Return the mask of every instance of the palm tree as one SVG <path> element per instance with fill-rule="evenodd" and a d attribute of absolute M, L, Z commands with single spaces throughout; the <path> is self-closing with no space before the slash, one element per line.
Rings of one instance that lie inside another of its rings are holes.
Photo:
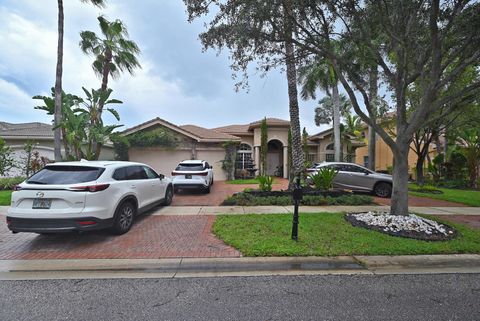
<path fill-rule="evenodd" d="M 120 72 L 126 71 L 133 75 L 135 68 L 142 68 L 136 56 L 140 53 L 140 49 L 134 41 L 128 39 L 128 32 L 126 27 L 121 20 L 109 21 L 103 16 L 99 16 L 98 19 L 101 31 L 104 37 L 103 39 L 99 37 L 92 31 L 84 31 L 80 32 L 81 40 L 79 44 L 83 52 L 87 54 L 91 54 L 95 56 L 95 60 L 92 66 L 96 74 L 102 79 L 101 88 L 102 91 L 107 91 L 109 75 L 113 78 L 119 77 Z M 103 102 L 100 102 L 98 113 L 99 119 L 103 111 Z"/>
<path fill-rule="evenodd" d="M 293 43 L 293 26 L 290 18 L 292 5 L 291 1 L 284 1 L 284 7 L 285 15 L 284 19 L 285 35 L 285 52 L 286 70 L 289 101 L 290 125 L 292 141 L 292 165 L 291 163 L 292 172 L 290 178 L 289 188 L 293 189 L 294 178 L 300 178 L 303 172 L 304 163 L 304 155 L 302 145 L 301 131 L 299 117 L 298 93 L 297 88 L 297 74 L 295 56 L 295 49 Z"/>
<path fill-rule="evenodd" d="M 62 84 L 63 62 L 63 49 L 64 27 L 64 21 L 63 0 L 57 0 L 58 6 L 58 31 L 57 54 L 56 74 L 55 89 L 54 116 L 54 139 L 54 155 L 55 161 L 61 161 L 62 158 L 61 153 L 61 130 L 59 125 L 62 120 Z M 105 7 L 105 0 L 80 0 L 83 2 L 89 2 L 98 7 Z"/>
<path fill-rule="evenodd" d="M 354 149 L 353 151 L 352 139 L 361 139 L 361 133 L 363 128 L 360 117 L 348 111 L 344 113 L 344 117 L 345 123 L 341 125 L 342 139 L 342 144 L 346 144 L 347 150 L 347 155 L 353 155 Z"/>
<path fill-rule="evenodd" d="M 62 104 L 61 113 L 61 124 L 66 116 L 67 118 L 67 110 L 71 110 L 75 106 L 76 106 L 83 101 L 80 97 L 71 94 L 67 94 L 62 91 L 62 96 L 61 100 Z M 37 95 L 31 98 L 43 101 L 44 105 L 35 106 L 34 109 L 46 111 L 47 115 L 55 115 L 55 88 L 52 88 L 51 91 L 52 92 L 51 97 L 47 96 Z M 61 141 L 62 139 L 65 155 L 65 157 L 67 160 L 71 158 L 70 151 L 70 145 L 67 140 L 66 128 L 60 126 L 59 128 L 61 132 Z"/>
<path fill-rule="evenodd" d="M 325 92 L 329 98 L 333 99 L 333 117 L 334 139 L 335 161 L 340 161 L 341 155 L 340 112 L 340 96 L 338 86 L 338 79 L 331 63 L 325 59 L 320 59 L 299 69 L 299 82 L 302 86 L 301 95 L 304 100 L 311 98 L 314 99 L 316 98 L 315 90 L 319 89 Z"/>

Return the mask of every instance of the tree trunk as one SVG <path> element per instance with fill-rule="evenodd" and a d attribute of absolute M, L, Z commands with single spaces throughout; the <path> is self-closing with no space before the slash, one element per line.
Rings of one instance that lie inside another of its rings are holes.
<path fill-rule="evenodd" d="M 394 153 L 393 183 L 393 188 L 391 200 L 391 215 L 409 215 L 408 204 L 408 164 L 409 142 L 400 142 L 397 138 L 397 149 Z"/>
<path fill-rule="evenodd" d="M 63 52 L 64 19 L 63 4 L 63 0 L 58 0 L 58 32 L 57 55 L 56 75 L 55 90 L 55 96 L 54 119 L 54 127 L 57 127 L 54 130 L 54 157 L 56 162 L 62 161 L 61 148 L 61 129 L 57 126 L 59 126 L 62 120 L 62 86 Z"/>
<path fill-rule="evenodd" d="M 416 169 L 416 181 L 418 185 L 423 186 L 425 183 L 424 170 L 423 172 L 425 160 L 426 156 L 420 156 L 417 158 Z"/>
<path fill-rule="evenodd" d="M 286 63 L 286 67 L 289 101 L 290 124 L 292 136 L 292 175 L 290 175 L 289 189 L 293 189 L 295 177 L 299 177 L 303 174 L 304 158 L 301 139 L 301 133 L 299 117 L 298 95 L 297 88 L 297 82 L 294 46 L 292 40 L 293 34 L 292 25 L 289 17 L 290 5 L 289 1 L 286 1 L 285 14 L 285 37 Z"/>
<path fill-rule="evenodd" d="M 368 125 L 368 168 L 374 171 L 376 170 L 376 133 L 372 127 Z"/>
<path fill-rule="evenodd" d="M 335 84 L 332 91 L 333 95 L 333 110 L 334 108 L 333 117 L 334 139 L 334 157 L 336 162 L 342 161 L 341 156 L 342 146 L 341 148 L 340 125 L 340 101 L 338 88 L 338 84 Z"/>
<path fill-rule="evenodd" d="M 62 128 L 61 131 L 62 140 L 64 147 L 65 158 L 66 160 L 70 160 L 70 149 L 67 140 L 66 136 L 66 132 L 65 128 Z"/>
<path fill-rule="evenodd" d="M 375 115 L 373 115 L 372 120 L 376 122 L 378 110 L 377 102 L 378 94 L 378 70 L 376 65 L 370 68 L 369 73 L 369 97 L 368 97 L 370 101 Z M 368 168 L 374 171 L 376 170 L 376 134 L 373 128 L 370 125 L 368 128 Z"/>

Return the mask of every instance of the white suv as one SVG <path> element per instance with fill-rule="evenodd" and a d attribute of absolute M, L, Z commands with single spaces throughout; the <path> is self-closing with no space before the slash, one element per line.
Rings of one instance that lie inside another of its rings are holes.
<path fill-rule="evenodd" d="M 212 166 L 207 162 L 203 160 L 185 160 L 180 163 L 172 173 L 172 179 L 175 193 L 180 189 L 200 189 L 208 193 L 210 192 L 211 186 L 214 182 L 213 171 Z"/>
<path fill-rule="evenodd" d="M 131 228 L 136 214 L 142 212 L 160 204 L 168 205 L 172 202 L 173 194 L 173 187 L 170 179 L 158 174 L 152 169 L 146 165 L 138 163 L 113 161 L 81 161 L 50 164 L 16 187 L 12 195 L 12 202 L 7 214 L 7 224 L 9 229 L 14 232 L 34 232 L 44 234 L 59 232 L 95 230 L 105 228 L 110 228 L 117 234 L 124 234 Z"/>

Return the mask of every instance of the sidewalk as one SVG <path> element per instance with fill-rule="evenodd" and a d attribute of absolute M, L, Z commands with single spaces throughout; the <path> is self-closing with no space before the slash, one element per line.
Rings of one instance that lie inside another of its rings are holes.
<path fill-rule="evenodd" d="M 280 214 L 293 213 L 294 206 L 177 206 L 173 207 L 166 207 L 158 208 L 152 211 L 151 215 L 214 215 L 225 214 L 229 215 L 250 214 Z M 299 206 L 300 213 L 318 213 L 325 212 L 329 213 L 344 212 L 379 211 L 388 211 L 391 207 L 385 206 L 365 205 L 367 206 Z M 480 215 L 480 207 L 410 207 L 410 211 L 417 214 L 440 215 Z"/>
<path fill-rule="evenodd" d="M 480 255 L 430 255 L 408 256 L 351 256 L 329 257 L 277 257 L 197 259 L 193 258 L 169 259 L 93 260 L 4 260 L 0 261 L 0 280 L 74 279 L 123 278 L 166 278 L 242 276 L 287 275 L 313 275 L 368 274 L 372 275 L 381 274 L 428 274 L 451 273 L 480 273 Z"/>
<path fill-rule="evenodd" d="M 170 206 L 168 207 L 162 207 L 152 210 L 151 215 L 214 215 L 225 214 L 229 215 L 248 214 L 280 214 L 293 213 L 293 206 Z M 379 211 L 388 211 L 390 206 L 368 205 L 362 206 L 300 206 L 300 213 L 318 213 L 325 212 L 329 213 L 344 212 Z M 409 207 L 411 212 L 419 214 L 436 215 L 480 215 L 480 207 Z M 0 215 L 7 215 L 8 206 L 0 206 Z"/>

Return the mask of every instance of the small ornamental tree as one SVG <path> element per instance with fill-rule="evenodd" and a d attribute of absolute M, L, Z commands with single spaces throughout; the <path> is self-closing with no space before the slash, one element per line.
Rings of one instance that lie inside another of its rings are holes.
<path fill-rule="evenodd" d="M 13 151 L 10 146 L 6 145 L 5 141 L 0 136 L 0 176 L 6 176 L 6 175 L 11 169 L 16 167 L 16 163 L 13 157 Z"/>
<path fill-rule="evenodd" d="M 266 118 L 264 118 L 261 123 L 261 136 L 260 157 L 260 175 L 262 176 L 266 175 L 267 162 L 268 142 L 268 128 Z"/>

